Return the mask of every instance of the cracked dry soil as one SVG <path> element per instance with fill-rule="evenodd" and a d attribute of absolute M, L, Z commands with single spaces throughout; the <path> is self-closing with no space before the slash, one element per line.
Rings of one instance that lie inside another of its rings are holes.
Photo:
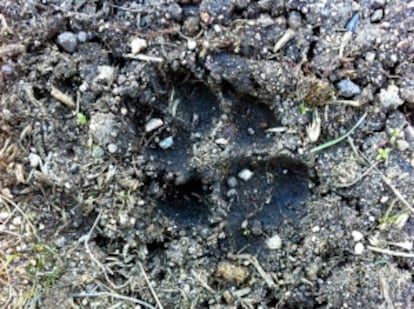
<path fill-rule="evenodd" d="M 18 1 L 0 3 L 0 304 L 6 308 L 405 308 L 413 307 L 414 175 L 414 36 L 414 6 L 408 1 L 185 0 L 121 1 Z M 349 135 L 340 142 L 316 152 L 314 148 L 345 135 Z"/>

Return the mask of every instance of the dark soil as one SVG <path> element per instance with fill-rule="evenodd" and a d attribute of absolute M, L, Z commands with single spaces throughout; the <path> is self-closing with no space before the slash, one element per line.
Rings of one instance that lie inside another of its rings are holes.
<path fill-rule="evenodd" d="M 0 304 L 8 308 L 146 308 L 412 308 L 414 300 L 413 264 L 414 218 L 414 6 L 408 1 L 294 1 L 253 0 L 19 1 L 0 2 Z M 338 143 L 326 144 L 344 135 Z"/>

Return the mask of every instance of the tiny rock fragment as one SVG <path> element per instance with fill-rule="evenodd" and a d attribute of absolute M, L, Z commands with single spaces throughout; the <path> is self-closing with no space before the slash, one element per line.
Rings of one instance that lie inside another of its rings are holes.
<path fill-rule="evenodd" d="M 252 177 L 254 173 L 248 169 L 247 168 L 242 170 L 238 173 L 238 177 L 243 180 L 246 181 L 247 181 Z"/>
<path fill-rule="evenodd" d="M 359 242 L 355 244 L 354 249 L 354 254 L 359 255 L 361 255 L 363 253 L 364 249 L 365 249 L 363 244 L 360 242 Z"/>
<path fill-rule="evenodd" d="M 232 176 L 230 176 L 227 180 L 227 185 L 231 188 L 232 188 L 236 187 L 238 182 L 237 181 L 236 177 Z"/>
<path fill-rule="evenodd" d="M 168 137 L 159 142 L 159 146 L 163 149 L 164 149 L 164 150 L 169 148 L 172 147 L 173 143 L 173 137 L 171 136 Z"/>
<path fill-rule="evenodd" d="M 359 86 L 348 79 L 344 79 L 340 81 L 336 84 L 336 85 L 338 89 L 339 95 L 346 98 L 351 98 L 361 93 L 361 89 Z"/>
<path fill-rule="evenodd" d="M 147 48 L 147 43 L 145 39 L 139 38 L 135 38 L 131 41 L 130 46 L 132 54 L 138 54 Z"/>
<path fill-rule="evenodd" d="M 363 239 L 363 234 L 360 232 L 355 230 L 351 232 L 352 237 L 355 242 L 357 242 Z"/>
<path fill-rule="evenodd" d="M 159 118 L 151 118 L 145 125 L 145 132 L 151 132 L 159 128 L 163 125 L 163 120 Z"/>
<path fill-rule="evenodd" d="M 290 13 L 289 11 L 288 22 L 289 28 L 295 30 L 299 29 L 302 25 L 302 19 L 301 14 L 297 11 L 291 11 Z"/>
<path fill-rule="evenodd" d="M 371 22 L 373 22 L 373 23 L 381 21 L 381 18 L 382 20 L 384 14 L 383 9 L 379 8 L 381 9 L 376 9 L 372 14 L 370 18 Z"/>
<path fill-rule="evenodd" d="M 182 17 L 183 13 L 183 11 L 180 5 L 176 4 L 177 3 L 173 3 L 168 7 L 167 12 L 167 16 L 172 19 L 178 21 L 180 21 Z"/>
<path fill-rule="evenodd" d="M 232 282 L 239 284 L 243 283 L 247 278 L 249 274 L 247 269 L 243 267 L 229 263 L 230 262 L 223 262 L 218 265 L 216 272 L 216 276 L 219 277 L 223 278 L 225 281 Z"/>
<path fill-rule="evenodd" d="M 39 155 L 38 155 L 34 153 L 30 153 L 28 157 L 29 161 L 30 167 L 35 168 L 39 166 L 42 166 L 42 160 Z"/>
<path fill-rule="evenodd" d="M 114 153 L 116 152 L 118 148 L 117 145 L 116 145 L 112 143 L 111 142 L 108 146 L 108 149 L 109 153 L 113 154 Z"/>
<path fill-rule="evenodd" d="M 228 140 L 224 138 L 219 138 L 215 140 L 215 143 L 218 145 L 226 145 L 228 144 Z"/>
<path fill-rule="evenodd" d="M 279 235 L 275 234 L 270 238 L 266 240 L 266 244 L 269 249 L 271 250 L 275 250 L 280 249 L 282 245 L 282 241 Z"/>
<path fill-rule="evenodd" d="M 400 151 L 404 151 L 408 149 L 409 147 L 409 143 L 407 141 L 400 139 L 396 141 L 396 145 L 398 150 Z"/>
<path fill-rule="evenodd" d="M 389 85 L 387 89 L 381 89 L 379 96 L 379 100 L 381 105 L 384 109 L 395 109 L 400 106 L 404 103 L 402 99 L 400 97 L 398 93 L 399 92 L 399 88 L 397 86 L 393 85 Z"/>
<path fill-rule="evenodd" d="M 78 43 L 77 38 L 77 36 L 73 33 L 69 31 L 67 31 L 58 35 L 57 40 L 57 44 L 64 50 L 69 53 L 71 53 L 75 51 Z"/>
<path fill-rule="evenodd" d="M 188 40 L 187 45 L 188 49 L 190 50 L 194 50 L 197 46 L 197 42 L 194 40 Z"/>
<path fill-rule="evenodd" d="M 82 43 L 86 42 L 86 41 L 88 38 L 88 36 L 86 32 L 84 31 L 80 31 L 77 35 L 77 40 Z"/>
<path fill-rule="evenodd" d="M 99 75 L 94 79 L 104 81 L 109 85 L 112 81 L 113 80 L 114 72 L 115 71 L 114 67 L 113 67 L 105 65 L 101 66 L 98 66 Z"/>

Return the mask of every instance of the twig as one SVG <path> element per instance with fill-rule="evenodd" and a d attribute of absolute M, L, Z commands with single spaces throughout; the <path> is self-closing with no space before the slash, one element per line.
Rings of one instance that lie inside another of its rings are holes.
<path fill-rule="evenodd" d="M 338 104 L 347 105 L 355 107 L 360 107 L 361 105 L 362 104 L 358 101 L 354 100 L 339 100 L 335 99 L 335 100 L 328 101 L 327 104 Z"/>
<path fill-rule="evenodd" d="M 379 172 L 382 179 L 387 186 L 391 189 L 394 194 L 410 211 L 414 213 L 414 209 L 409 203 L 402 195 L 398 189 L 393 185 L 392 184 L 390 179 L 385 176 L 382 172 L 377 169 L 375 169 Z"/>
<path fill-rule="evenodd" d="M 342 141 L 346 139 L 349 136 L 359 127 L 366 117 L 368 113 L 364 113 L 363 115 L 353 127 L 345 134 L 333 140 L 329 141 L 310 150 L 311 153 L 315 153 L 323 150 L 337 144 Z"/>
<path fill-rule="evenodd" d="M 391 189 L 394 194 L 404 205 L 408 209 L 412 212 L 414 213 L 414 209 L 409 203 L 402 195 L 398 189 L 393 185 L 392 184 L 390 179 L 384 175 L 384 173 L 377 168 L 375 164 L 374 167 L 375 171 L 379 173 L 381 178 L 387 186 Z M 352 149 L 357 156 L 362 159 L 362 161 L 366 164 L 370 164 L 369 159 L 358 151 L 353 143 L 352 139 L 347 139 L 350 144 Z"/>
<path fill-rule="evenodd" d="M 202 286 L 203 287 L 207 290 L 213 294 L 214 294 L 217 292 L 209 286 L 205 281 L 201 279 L 200 275 L 195 271 L 192 268 L 191 272 L 193 276 Z"/>
<path fill-rule="evenodd" d="M 75 109 L 76 107 L 76 105 L 72 97 L 53 86 L 52 85 L 51 91 L 50 93 L 52 97 L 59 101 L 69 108 L 71 109 Z"/>
<path fill-rule="evenodd" d="M 345 188 L 350 187 L 354 185 L 364 178 L 367 175 L 377 166 L 380 161 L 376 161 L 353 181 L 348 183 L 342 184 L 338 184 L 334 187 L 339 188 Z"/>
<path fill-rule="evenodd" d="M 146 282 L 156 303 L 159 308 L 159 309 L 163 309 L 163 307 L 155 291 L 152 286 L 146 273 L 141 263 L 139 262 L 138 264 Z"/>
<path fill-rule="evenodd" d="M 38 241 L 40 241 L 40 238 L 38 237 L 36 229 L 27 216 L 21 208 L 13 201 L 7 197 L 2 194 L 0 194 L 0 202 L 2 198 L 5 202 L 6 202 L 13 206 L 23 217 L 25 219 L 32 230 L 33 234 Z"/>
<path fill-rule="evenodd" d="M 267 273 L 265 271 L 262 267 L 258 261 L 256 257 L 249 254 L 241 254 L 237 255 L 233 255 L 229 256 L 230 258 L 247 260 L 252 264 L 259 274 L 264 280 L 269 288 L 275 288 L 276 284 L 270 275 Z"/>
<path fill-rule="evenodd" d="M 135 55 L 133 54 L 125 54 L 124 57 L 125 58 L 136 60 L 144 61 L 149 62 L 153 62 L 160 63 L 164 62 L 164 59 L 160 57 L 150 56 L 142 54 Z"/>
<path fill-rule="evenodd" d="M 70 294 L 70 296 L 75 298 L 86 297 L 95 297 L 106 296 L 118 299 L 129 301 L 140 305 L 150 309 L 156 309 L 155 307 L 141 300 L 132 297 L 124 296 L 119 294 L 106 292 L 94 292 L 92 293 L 82 293 Z"/>
<path fill-rule="evenodd" d="M 89 247 L 88 243 L 91 237 L 93 232 L 97 225 L 102 214 L 102 211 L 100 211 L 92 227 L 88 233 L 88 234 L 81 237 L 79 241 L 84 241 L 85 248 L 91 259 L 94 262 L 102 269 L 104 276 L 108 283 L 110 284 L 113 289 L 122 289 L 127 284 L 129 280 L 125 283 L 121 285 L 117 285 L 113 283 L 110 279 L 108 275 L 108 271 L 111 275 L 113 274 L 112 270 L 108 267 L 106 267 L 94 256 Z"/>
<path fill-rule="evenodd" d="M 377 247 L 369 246 L 367 246 L 368 249 L 372 251 L 389 255 L 394 256 L 412 258 L 414 258 L 414 253 L 408 253 L 397 251 L 390 250 L 386 249 L 382 249 Z"/>
<path fill-rule="evenodd" d="M 281 38 L 277 41 L 273 49 L 273 53 L 276 53 L 286 45 L 296 34 L 296 30 L 294 30 L 290 28 L 288 28 Z"/>

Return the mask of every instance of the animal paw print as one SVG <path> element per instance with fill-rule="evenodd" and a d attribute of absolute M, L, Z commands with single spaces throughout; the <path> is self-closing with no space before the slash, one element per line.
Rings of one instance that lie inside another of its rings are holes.
<path fill-rule="evenodd" d="M 229 89 L 221 89 L 217 91 L 218 95 L 202 82 L 185 81 L 171 89 L 168 102 L 163 109 L 157 108 L 152 110 L 145 124 L 147 141 L 144 153 L 154 172 L 149 185 L 153 197 L 163 215 L 174 221 L 178 227 L 194 229 L 225 222 L 223 229 L 225 236 L 219 245 L 221 250 L 235 252 L 249 244 L 247 251 L 256 252 L 264 247 L 264 242 L 269 235 L 285 224 L 298 222 L 305 211 L 304 203 L 308 195 L 308 176 L 306 164 L 287 155 L 280 155 L 274 146 L 275 141 L 269 129 L 280 125 L 275 113 L 265 104 L 245 95 L 239 96 Z"/>

